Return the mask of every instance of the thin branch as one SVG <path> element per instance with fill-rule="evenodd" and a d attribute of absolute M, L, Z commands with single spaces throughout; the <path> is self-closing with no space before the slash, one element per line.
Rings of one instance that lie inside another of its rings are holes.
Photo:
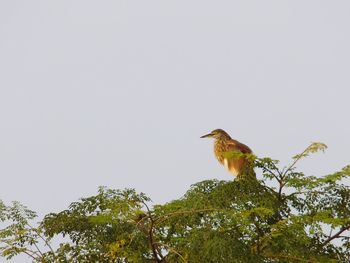
<path fill-rule="evenodd" d="M 42 252 L 38 246 L 35 241 L 33 243 L 29 242 L 29 244 L 34 246 L 36 249 L 36 251 L 30 251 L 28 248 L 27 250 L 31 252 L 37 256 L 38 256 L 39 253 L 39 256 L 43 257 L 43 253 Z M 22 237 L 31 239 L 32 237 L 29 235 L 25 234 L 23 235 L 19 235 L 19 238 L 23 238 Z"/>
<path fill-rule="evenodd" d="M 155 222 L 152 216 L 151 210 L 150 209 L 146 203 L 147 202 L 141 201 L 144 205 L 146 208 L 147 212 L 149 216 L 150 222 L 150 227 L 148 233 L 153 256 L 158 263 L 164 262 L 164 257 L 158 247 L 156 242 L 154 240 L 154 235 L 153 230 L 154 232 L 154 226 Z M 160 260 L 159 258 L 160 256 Z"/>
<path fill-rule="evenodd" d="M 322 244 L 324 246 L 330 242 L 334 239 L 339 238 L 341 234 L 345 231 L 346 231 L 350 229 L 350 225 L 346 225 L 348 226 L 343 226 L 338 232 L 333 235 L 328 237 Z"/>
<path fill-rule="evenodd" d="M 32 253 L 31 255 L 36 255 L 34 256 L 41 258 L 39 257 L 43 258 L 43 255 L 37 253 L 39 252 L 31 250 L 30 249 L 26 249 L 26 251 Z"/>
<path fill-rule="evenodd" d="M 39 229 L 34 228 L 28 223 L 26 223 L 27 225 L 28 226 L 38 235 L 40 239 L 42 239 L 45 244 L 50 250 L 53 254 L 54 256 L 55 254 L 55 253 L 53 249 L 47 240 L 48 239 L 46 239 L 42 236 L 38 230 Z"/>
<path fill-rule="evenodd" d="M 22 252 L 24 253 L 33 259 L 35 260 L 38 258 L 35 257 L 27 251 L 26 250 Z"/>
<path fill-rule="evenodd" d="M 277 175 L 268 168 L 264 166 L 263 169 L 273 175 L 273 176 L 279 183 L 279 179 Z M 277 171 L 280 176 L 280 173 L 278 169 L 277 170 Z"/>
<path fill-rule="evenodd" d="M 37 250 L 37 251 L 40 255 L 41 257 L 45 256 L 43 254 L 36 243 L 34 242 L 33 244 Z"/>
<path fill-rule="evenodd" d="M 285 176 L 292 168 L 293 170 L 293 168 L 299 160 L 303 158 L 305 153 L 309 150 L 310 146 L 309 146 L 300 154 L 299 154 L 297 158 L 295 158 L 293 163 L 284 171 L 283 176 Z"/>
<path fill-rule="evenodd" d="M 329 237 L 332 236 L 333 230 L 333 228 L 330 229 Z"/>

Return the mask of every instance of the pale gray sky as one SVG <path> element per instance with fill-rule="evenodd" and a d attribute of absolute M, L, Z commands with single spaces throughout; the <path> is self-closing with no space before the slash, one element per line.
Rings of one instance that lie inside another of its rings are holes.
<path fill-rule="evenodd" d="M 232 179 L 230 175 L 215 160 L 212 151 L 212 141 L 198 138 L 214 128 L 223 128 L 235 138 L 249 145 L 257 155 L 278 158 L 285 164 L 293 154 L 298 153 L 312 141 L 321 141 L 329 145 L 329 150 L 323 155 L 319 154 L 301 163 L 300 168 L 315 175 L 321 175 L 336 171 L 349 163 L 350 133 L 349 113 L 350 79 L 350 1 L 260 1 L 188 1 L 86 1 L 18 1 L 0 1 L 0 171 L 1 175 L 0 198 L 6 201 L 19 200 L 41 214 L 65 209 L 69 203 L 81 197 L 95 194 L 99 185 L 115 188 L 132 187 L 147 194 L 156 202 L 165 202 L 181 196 L 191 184 L 207 179 Z"/>

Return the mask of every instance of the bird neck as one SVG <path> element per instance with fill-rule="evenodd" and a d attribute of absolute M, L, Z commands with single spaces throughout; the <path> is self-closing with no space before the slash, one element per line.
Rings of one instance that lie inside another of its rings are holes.
<path fill-rule="evenodd" d="M 214 148 L 218 151 L 222 150 L 220 151 L 222 151 L 226 149 L 227 142 L 230 140 L 226 138 L 219 138 L 215 140 L 214 143 Z"/>
<path fill-rule="evenodd" d="M 224 164 L 224 159 L 223 153 L 227 151 L 227 139 L 223 139 L 217 138 L 214 142 L 214 150 L 215 156 L 220 163 Z"/>

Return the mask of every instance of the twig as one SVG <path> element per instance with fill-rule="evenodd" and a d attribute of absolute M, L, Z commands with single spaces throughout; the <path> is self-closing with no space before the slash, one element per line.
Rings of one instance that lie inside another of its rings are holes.
<path fill-rule="evenodd" d="M 309 146 L 300 154 L 299 154 L 297 158 L 295 158 L 294 162 L 284 171 L 283 176 L 285 176 L 295 165 L 303 156 L 304 158 L 304 154 L 309 150 L 310 146 Z"/>
<path fill-rule="evenodd" d="M 47 240 L 48 239 L 46 239 L 42 236 L 38 230 L 39 229 L 34 228 L 28 223 L 26 223 L 28 227 L 29 226 L 40 238 L 41 239 L 42 239 L 47 247 L 48 247 L 53 254 L 54 257 L 55 255 L 55 253 L 53 249 Z"/>
<path fill-rule="evenodd" d="M 268 168 L 264 166 L 262 168 L 266 171 L 273 175 L 274 178 L 278 181 L 279 181 L 279 179 L 277 175 Z M 278 170 L 277 169 L 278 174 L 280 174 Z"/>
<path fill-rule="evenodd" d="M 25 251 L 22 252 L 24 253 L 33 259 L 35 260 L 38 259 L 31 254 L 25 250 Z M 35 253 L 34 252 L 34 254 L 35 254 Z"/>
<path fill-rule="evenodd" d="M 42 258 L 44 255 L 43 254 L 35 242 L 33 243 L 35 247 Z"/>
<path fill-rule="evenodd" d="M 330 236 L 321 244 L 324 246 L 330 242 L 334 239 L 339 238 L 341 234 L 345 231 L 349 230 L 350 229 L 350 225 L 346 226 L 344 226 L 336 233 L 332 236 Z"/>
<path fill-rule="evenodd" d="M 161 252 L 158 248 L 157 244 L 154 240 L 154 235 L 153 230 L 155 222 L 152 216 L 151 211 L 146 203 L 147 202 L 141 201 L 144 205 L 146 208 L 147 212 L 149 216 L 150 222 L 150 227 L 148 233 L 153 256 L 158 263 L 160 263 L 164 262 L 164 257 L 161 253 Z M 160 256 L 160 260 L 159 258 Z"/>

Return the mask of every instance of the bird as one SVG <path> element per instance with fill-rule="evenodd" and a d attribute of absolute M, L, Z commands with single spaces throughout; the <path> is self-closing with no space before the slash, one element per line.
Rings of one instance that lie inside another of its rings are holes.
<path fill-rule="evenodd" d="M 244 178 L 256 178 L 253 168 L 252 159 L 249 159 L 249 155 L 253 154 L 252 150 L 246 145 L 234 139 L 232 139 L 228 133 L 221 129 L 216 129 L 207 134 L 200 137 L 201 138 L 214 138 L 214 153 L 216 158 L 229 172 L 235 176 L 238 180 Z"/>

